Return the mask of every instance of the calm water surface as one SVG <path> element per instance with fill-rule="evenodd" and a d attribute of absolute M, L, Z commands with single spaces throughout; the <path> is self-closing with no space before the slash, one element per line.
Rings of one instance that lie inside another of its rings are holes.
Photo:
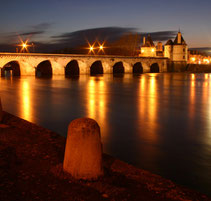
<path fill-rule="evenodd" d="M 68 123 L 72 120 L 83 116 L 94 118 L 100 124 L 104 152 L 108 153 L 125 161 L 139 167 L 163 176 L 181 184 L 205 193 L 211 195 L 211 74 L 177 74 L 143 74 L 139 76 L 127 75 L 123 77 L 113 77 L 113 75 L 106 75 L 99 77 L 93 77 L 84 75 L 74 79 L 66 79 L 62 76 L 55 76 L 51 79 L 37 79 L 34 77 L 8 78 L 0 78 L 0 94 L 2 98 L 4 110 L 30 121 L 43 126 L 57 132 L 66 137 Z"/>

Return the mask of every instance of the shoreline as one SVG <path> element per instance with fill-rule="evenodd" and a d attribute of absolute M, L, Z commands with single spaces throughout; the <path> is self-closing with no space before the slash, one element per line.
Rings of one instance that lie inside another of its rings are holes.
<path fill-rule="evenodd" d="M 62 170 L 62 165 L 63 161 L 65 144 L 66 138 L 54 132 L 10 114 L 4 111 L 3 124 L 8 126 L 0 126 L 0 168 L 1 166 L 0 177 L 1 181 L 0 188 L 0 196 L 2 200 L 91 200 L 211 200 L 207 196 L 193 190 L 178 185 L 173 182 L 158 175 L 153 174 L 145 170 L 140 169 L 114 158 L 108 154 L 103 154 L 103 164 L 105 176 L 96 181 L 88 181 L 76 180 Z"/>

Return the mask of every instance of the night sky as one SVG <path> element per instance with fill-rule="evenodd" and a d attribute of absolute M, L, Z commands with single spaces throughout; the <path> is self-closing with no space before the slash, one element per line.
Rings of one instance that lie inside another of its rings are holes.
<path fill-rule="evenodd" d="M 211 47 L 211 0 L 154 0 L 143 1 L 141 0 L 132 0 L 128 1 L 118 0 L 107 0 L 103 1 L 97 0 L 76 0 L 78 1 L 67 0 L 0 0 L 1 3 L 0 8 L 0 25 L 1 29 L 0 36 L 0 44 L 16 43 L 17 39 L 17 35 L 22 35 L 23 39 L 29 37 L 31 41 L 46 43 L 55 43 L 63 37 L 67 37 L 73 32 L 95 28 L 109 27 L 122 28 L 126 30 L 130 29 L 136 32 L 144 33 L 159 32 L 171 33 L 180 29 L 183 34 L 184 38 L 190 47 Z"/>

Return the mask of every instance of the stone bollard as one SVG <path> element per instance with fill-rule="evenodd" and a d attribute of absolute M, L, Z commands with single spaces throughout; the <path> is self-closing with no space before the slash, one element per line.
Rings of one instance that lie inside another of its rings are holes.
<path fill-rule="evenodd" d="M 67 137 L 65 151 L 63 166 L 64 171 L 70 173 L 73 177 L 77 179 L 94 180 L 98 178 L 99 176 L 103 175 L 102 160 L 102 146 L 101 141 L 100 128 L 96 121 L 92 119 L 88 118 L 81 118 L 73 120 L 69 125 Z"/>
<path fill-rule="evenodd" d="M 3 118 L 3 114 L 1 102 L 1 97 L 0 100 L 0 122 L 1 122 Z"/>

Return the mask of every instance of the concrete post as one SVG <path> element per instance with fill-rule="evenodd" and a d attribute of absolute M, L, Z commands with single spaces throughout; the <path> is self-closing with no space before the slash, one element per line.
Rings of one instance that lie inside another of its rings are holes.
<path fill-rule="evenodd" d="M 100 128 L 96 121 L 92 119 L 88 118 L 80 118 L 74 120 L 69 124 L 67 137 L 65 151 L 63 166 L 64 171 L 70 173 L 74 178 L 79 179 L 91 180 L 96 179 L 103 174 L 102 161 L 102 148 L 100 132 Z"/>
<path fill-rule="evenodd" d="M 1 102 L 1 96 L 0 99 L 0 122 L 1 122 L 3 118 L 3 114 Z"/>

